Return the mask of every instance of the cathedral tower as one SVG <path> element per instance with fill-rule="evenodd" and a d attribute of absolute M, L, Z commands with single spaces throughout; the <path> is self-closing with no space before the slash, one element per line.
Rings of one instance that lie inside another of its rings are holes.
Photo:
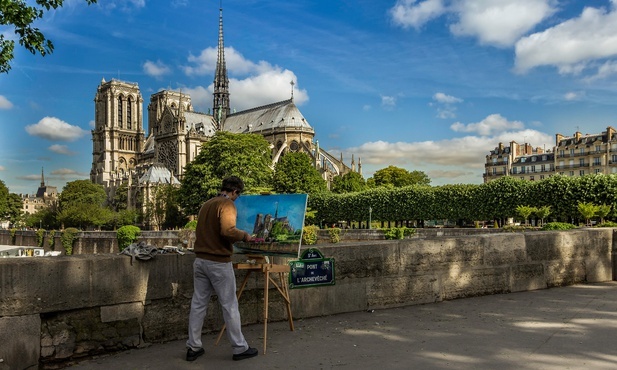
<path fill-rule="evenodd" d="M 229 81 L 226 67 L 224 51 L 223 26 L 222 8 L 220 8 L 219 25 L 218 51 L 214 82 L 213 105 L 213 114 L 219 130 L 223 130 L 223 124 L 226 118 L 230 113 L 230 104 Z"/>
<path fill-rule="evenodd" d="M 90 177 L 92 182 L 103 185 L 108 189 L 108 196 L 112 197 L 116 187 L 120 185 L 137 164 L 137 156 L 142 150 L 144 142 L 143 119 L 143 100 L 137 84 L 115 80 L 107 82 L 103 79 L 97 90 L 95 97 L 95 127 L 92 131 L 93 151 L 93 159 Z"/>

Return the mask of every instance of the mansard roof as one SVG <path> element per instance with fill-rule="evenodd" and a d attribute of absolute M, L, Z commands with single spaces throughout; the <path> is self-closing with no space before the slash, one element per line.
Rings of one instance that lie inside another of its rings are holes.
<path fill-rule="evenodd" d="M 257 133 L 267 130 L 273 130 L 289 128 L 304 131 L 314 132 L 314 130 L 291 99 L 231 114 L 225 119 L 223 130 L 228 132 L 237 133 Z"/>

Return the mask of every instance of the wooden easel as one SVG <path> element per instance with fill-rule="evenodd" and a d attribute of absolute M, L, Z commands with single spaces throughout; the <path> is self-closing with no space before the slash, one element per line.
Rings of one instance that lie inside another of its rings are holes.
<path fill-rule="evenodd" d="M 252 272 L 260 272 L 264 274 L 264 308 L 263 312 L 264 332 L 263 353 L 266 354 L 267 338 L 268 311 L 269 301 L 269 283 L 271 282 L 277 289 L 282 296 L 285 302 L 290 329 L 292 332 L 294 330 L 288 286 L 286 283 L 285 274 L 289 272 L 289 266 L 269 263 L 267 257 L 260 255 L 248 255 L 248 260 L 254 260 L 256 263 L 233 263 L 234 268 L 238 270 L 246 270 L 247 272 L 243 281 L 237 293 L 237 298 L 239 300 Z M 217 346 L 227 326 L 224 324 L 217 338 L 215 345 Z M 277 273 L 279 278 L 279 284 L 274 278 L 270 273 Z"/>

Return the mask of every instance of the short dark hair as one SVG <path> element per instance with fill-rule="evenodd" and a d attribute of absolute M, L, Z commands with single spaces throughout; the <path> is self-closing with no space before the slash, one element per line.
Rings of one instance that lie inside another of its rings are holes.
<path fill-rule="evenodd" d="M 232 176 L 225 178 L 222 183 L 221 190 L 222 191 L 230 192 L 237 191 L 240 193 L 244 191 L 244 182 L 239 177 L 235 176 Z"/>

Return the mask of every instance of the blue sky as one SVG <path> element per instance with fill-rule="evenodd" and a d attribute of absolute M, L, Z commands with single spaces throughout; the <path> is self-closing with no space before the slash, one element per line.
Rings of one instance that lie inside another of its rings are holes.
<path fill-rule="evenodd" d="M 617 0 L 378 0 L 279 1 L 224 0 L 223 7 L 227 67 L 229 71 L 232 108 L 239 110 L 287 99 L 291 92 L 290 80 L 295 82 L 294 100 L 314 130 L 321 147 L 338 156 L 342 152 L 346 160 L 361 158 L 365 178 L 390 165 L 426 172 L 434 185 L 482 182 L 485 156 L 501 142 L 528 142 L 537 147 L 553 148 L 556 132 L 570 137 L 577 131 L 593 134 L 615 125 L 617 97 Z M 209 111 L 218 36 L 219 1 L 102 0 L 89 7 L 81 0 L 67 0 L 63 8 L 51 12 L 35 24 L 55 43 L 55 52 L 45 57 L 35 56 L 18 47 L 9 74 L 0 75 L 0 178 L 14 193 L 35 193 L 43 166 L 47 184 L 61 189 L 68 180 L 88 179 L 92 161 L 91 130 L 93 126 L 95 92 L 102 79 L 114 78 L 140 84 L 146 114 L 150 94 L 169 88 L 190 93 L 196 110 Z M 1 34 L 14 39 L 13 28 L 0 27 Z"/>

